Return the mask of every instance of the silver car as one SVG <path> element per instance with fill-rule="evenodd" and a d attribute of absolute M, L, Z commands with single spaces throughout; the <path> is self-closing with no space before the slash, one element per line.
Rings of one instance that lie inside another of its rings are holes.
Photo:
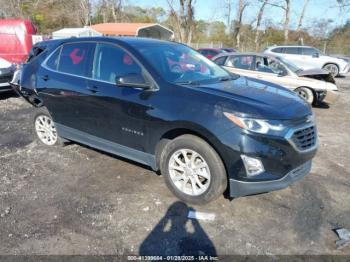
<path fill-rule="evenodd" d="M 223 66 L 227 70 L 237 74 L 254 78 L 274 83 L 295 91 L 310 104 L 317 104 L 323 102 L 330 104 L 334 103 L 338 97 L 338 90 L 334 79 L 330 73 L 321 69 L 315 69 L 303 70 L 292 63 L 280 57 L 277 57 L 265 54 L 253 53 L 227 53 L 225 54 L 221 54 L 213 58 L 213 61 L 219 65 Z"/>

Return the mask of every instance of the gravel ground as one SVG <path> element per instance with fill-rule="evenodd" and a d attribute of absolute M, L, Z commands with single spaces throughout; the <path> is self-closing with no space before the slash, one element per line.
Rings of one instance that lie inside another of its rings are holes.
<path fill-rule="evenodd" d="M 146 167 L 73 143 L 61 148 L 44 146 L 33 140 L 32 129 L 32 116 L 34 109 L 21 99 L 0 93 L 0 254 L 153 254 L 203 254 L 208 252 L 219 255 L 230 254 L 267 254 L 271 255 L 306 254 L 350 254 L 350 246 L 338 251 L 335 245 L 337 237 L 332 230 L 341 227 L 350 229 L 350 132 L 350 77 L 337 79 L 342 94 L 337 104 L 328 108 L 315 108 L 320 138 L 320 147 L 310 175 L 285 190 L 230 200 L 223 197 L 205 206 L 189 206 L 178 201 L 167 189 L 162 178 Z M 187 219 L 188 210 L 215 213 L 215 221 L 200 221 Z"/>

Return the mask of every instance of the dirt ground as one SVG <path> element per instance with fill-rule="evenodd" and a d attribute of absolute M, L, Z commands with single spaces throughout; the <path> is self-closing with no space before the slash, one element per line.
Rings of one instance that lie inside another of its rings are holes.
<path fill-rule="evenodd" d="M 146 167 L 76 144 L 70 144 L 62 148 L 44 146 L 33 140 L 31 119 L 34 109 L 21 99 L 0 93 L 0 254 L 140 254 L 144 255 L 193 254 L 266 254 L 270 255 L 307 254 L 350 254 L 350 246 L 338 251 L 335 245 L 337 237 L 332 230 L 339 227 L 350 228 L 350 77 L 337 79 L 341 94 L 340 100 L 329 108 L 314 108 L 317 118 L 320 140 L 320 147 L 310 175 L 285 190 L 230 200 L 223 197 L 205 206 L 189 206 L 178 201 L 167 189 L 162 178 Z M 191 220 L 186 217 L 189 210 L 213 213 L 217 216 L 214 221 Z"/>

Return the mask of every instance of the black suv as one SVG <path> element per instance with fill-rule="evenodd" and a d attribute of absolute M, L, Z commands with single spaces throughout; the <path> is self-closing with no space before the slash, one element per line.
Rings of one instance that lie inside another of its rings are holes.
<path fill-rule="evenodd" d="M 187 46 L 178 43 L 138 38 L 115 38 L 97 37 L 54 40 L 40 43 L 33 47 L 32 54 L 22 69 L 21 86 L 15 89 L 28 101 L 39 108 L 34 120 L 34 127 L 39 140 L 47 145 L 58 145 L 65 139 L 77 142 L 148 165 L 155 170 L 160 170 L 170 190 L 182 200 L 197 204 L 206 203 L 220 196 L 227 188 L 231 198 L 281 189 L 309 173 L 317 147 L 317 131 L 310 106 L 294 93 L 282 87 L 266 82 L 231 74 Z"/>

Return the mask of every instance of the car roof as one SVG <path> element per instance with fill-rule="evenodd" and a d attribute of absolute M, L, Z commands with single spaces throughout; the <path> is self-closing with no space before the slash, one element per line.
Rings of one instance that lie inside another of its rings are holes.
<path fill-rule="evenodd" d="M 213 60 L 219 58 L 219 57 L 228 56 L 237 56 L 252 55 L 256 56 L 271 57 L 276 57 L 273 55 L 263 53 L 255 52 L 249 52 L 241 53 L 233 52 L 229 52 L 227 53 L 221 53 L 216 56 L 213 58 L 212 58 Z"/>
<path fill-rule="evenodd" d="M 146 44 L 154 44 L 177 43 L 175 42 L 174 42 L 163 40 L 147 38 L 139 37 L 119 37 L 99 36 L 95 36 L 93 37 L 75 37 L 59 39 L 55 39 L 46 41 L 46 43 L 51 44 L 72 43 L 76 42 L 93 41 L 101 41 L 101 40 L 109 42 L 122 43 L 128 44 L 134 46 L 142 46 Z"/>
<path fill-rule="evenodd" d="M 296 48 L 300 47 L 304 47 L 313 48 L 312 46 L 302 45 L 274 45 L 276 46 L 271 46 L 266 49 L 277 48 L 293 47 L 298 47 Z"/>

